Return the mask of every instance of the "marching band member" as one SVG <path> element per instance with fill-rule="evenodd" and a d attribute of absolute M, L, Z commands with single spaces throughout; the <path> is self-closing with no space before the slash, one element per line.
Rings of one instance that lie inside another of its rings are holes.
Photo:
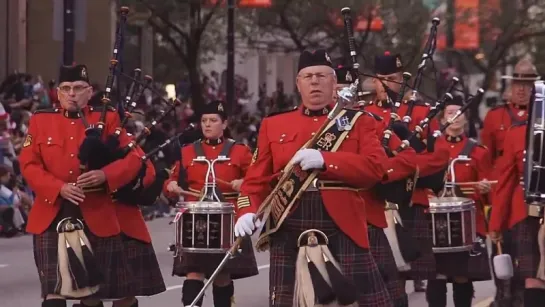
<path fill-rule="evenodd" d="M 405 281 L 401 279 L 390 244 L 383 230 L 388 227 L 387 221 L 385 215 L 385 209 L 386 201 L 374 191 L 361 191 L 361 195 L 365 201 L 367 216 L 369 240 L 371 253 L 380 271 L 394 305 L 394 307 L 408 307 L 408 297 L 405 288 Z M 416 153 L 411 147 L 396 156 L 388 159 L 388 181 L 394 181 L 403 179 L 414 174 L 416 170 L 416 165 L 415 161 Z M 356 80 L 356 78 L 349 67 L 338 67 L 335 71 L 337 76 L 338 90 L 349 85 Z M 377 137 L 381 139 L 389 118 L 381 119 L 382 114 L 375 114 L 377 121 Z M 389 144 L 390 150 L 395 150 L 402 143 L 397 136 L 392 135 Z M 402 193 L 405 191 L 390 191 L 393 193 Z"/>
<path fill-rule="evenodd" d="M 408 280 L 414 280 L 416 292 L 426 291 L 421 280 L 434 279 L 436 275 L 435 264 L 432 248 L 432 234 L 429 225 L 430 217 L 424 212 L 429 205 L 428 196 L 428 189 L 416 187 L 412 199 L 413 205 L 410 211 L 411 218 L 403 220 L 405 228 L 412 232 L 413 237 L 418 241 L 421 255 L 417 260 L 410 263 L 411 271 L 401 272 L 402 277 Z M 390 96 L 395 96 L 399 93 L 403 79 L 403 64 L 399 55 L 391 55 L 388 51 L 384 55 L 375 57 L 375 73 L 378 77 L 373 80 L 377 95 L 376 101 L 367 107 L 367 111 L 380 115 L 386 118 L 390 116 L 391 105 L 396 98 Z M 448 164 L 448 151 L 441 149 L 437 149 L 432 153 L 426 152 L 418 153 L 415 160 L 419 169 L 419 178 L 435 174 L 445 169 Z M 426 117 L 430 109 L 429 105 L 416 100 L 409 128 L 412 132 L 418 123 Z M 403 100 L 397 114 L 402 118 L 406 113 L 409 106 L 407 100 Z M 422 138 L 427 138 L 428 129 L 424 129 Z"/>
<path fill-rule="evenodd" d="M 524 123 L 528 119 L 527 107 L 527 103 L 530 99 L 533 82 L 539 79 L 535 66 L 527 58 L 519 61 L 516 65 L 512 76 L 504 76 L 503 78 L 512 81 L 510 88 L 510 95 L 509 103 L 499 105 L 488 111 L 485 117 L 482 131 L 481 132 L 481 141 L 488 149 L 492 160 L 492 164 L 495 166 L 498 159 L 504 152 L 504 142 L 507 131 L 512 125 L 519 125 Z"/>
<path fill-rule="evenodd" d="M 225 137 L 224 132 L 227 127 L 227 116 L 222 101 L 213 101 L 205 106 L 200 119 L 201 127 L 204 138 L 182 148 L 182 161 L 175 164 L 174 169 L 169 179 L 164 183 L 164 190 L 167 196 L 174 197 L 180 195 L 184 190 L 195 193 L 201 193 L 205 184 L 208 168 L 207 164 L 192 161 L 198 156 L 204 156 L 211 161 L 221 155 L 231 158 L 229 162 L 217 162 L 214 168 L 218 182 L 219 189 L 225 199 L 235 204 L 244 177 L 252 159 L 252 153 L 246 145 L 235 144 L 234 140 Z M 190 305 L 203 287 L 205 278 L 209 278 L 223 258 L 223 254 L 209 254 L 186 253 L 174 259 L 173 275 L 186 277 L 182 290 L 182 303 L 185 307 Z M 213 292 L 214 307 L 230 307 L 234 297 L 234 286 L 232 280 L 254 276 L 258 274 L 257 264 L 255 258 L 251 241 L 247 238 L 242 247 L 242 254 L 229 261 L 227 266 L 214 281 Z M 200 198 L 189 195 L 184 198 L 189 201 L 198 201 Z M 182 171 L 182 182 L 177 183 Z M 202 306 L 202 298 L 197 305 Z"/>
<path fill-rule="evenodd" d="M 65 307 L 67 299 L 82 299 L 80 306 L 103 306 L 101 299 L 115 299 L 113 307 L 139 306 L 135 296 L 149 296 L 166 290 L 147 228 L 139 209 L 135 207 L 124 209 L 126 223 L 121 223 L 117 216 L 117 208 L 125 205 L 113 202 L 109 193 L 127 184 L 135 178 L 141 164 L 140 151 L 133 151 L 124 158 L 111 163 L 101 169 L 80 173 L 78 154 L 80 145 L 85 137 L 85 129 L 81 117 L 91 124 L 97 124 L 101 110 L 87 105 L 92 93 L 86 68 L 83 64 L 71 67 L 62 67 L 59 79 L 58 93 L 61 109 L 49 109 L 37 111 L 31 118 L 28 132 L 19 158 L 22 172 L 29 185 L 37 194 L 29 215 L 27 231 L 33 234 L 34 257 L 40 278 L 44 307 Z M 107 114 L 105 122 L 105 132 L 113 133 L 120 123 L 118 113 L 112 108 Z M 131 139 L 123 132 L 120 139 L 122 146 L 126 146 Z"/>
<path fill-rule="evenodd" d="M 237 222 L 235 226 L 235 235 L 240 236 L 250 235 L 260 224 L 255 213 L 270 191 L 269 180 L 278 175 L 290 163 L 296 168 L 280 193 L 287 193 L 271 203 L 271 216 L 265 221 L 265 226 L 258 242 L 258 249 L 270 248 L 270 297 L 269 306 L 280 307 L 314 306 L 315 302 L 320 300 L 324 304 L 336 300 L 344 305 L 373 306 L 392 306 L 392 302 L 370 251 L 364 202 L 358 193 L 358 189 L 370 188 L 380 181 L 387 178 L 385 164 L 387 157 L 376 136 L 376 122 L 370 115 L 345 109 L 320 137 L 313 149 L 300 149 L 316 132 L 325 121 L 332 108 L 336 79 L 330 58 L 323 49 L 312 51 L 305 50 L 300 56 L 296 84 L 302 98 L 302 105 L 297 109 L 268 117 L 263 120 L 259 133 L 257 149 L 241 188 L 241 195 L 238 200 Z M 310 185 L 304 189 L 300 184 L 296 190 L 288 187 L 299 178 Z M 314 172 L 307 177 L 307 170 Z M 317 174 L 317 180 L 313 180 L 313 174 Z"/>
<path fill-rule="evenodd" d="M 495 171 L 498 175 L 498 183 L 493 190 L 492 207 L 489 225 L 489 234 L 493 242 L 503 242 L 503 253 L 510 254 L 513 261 L 514 277 L 508 281 L 510 288 L 503 286 L 501 282 L 497 285 L 496 303 L 500 306 L 523 306 L 525 300 L 524 296 L 525 282 L 529 282 L 528 287 L 533 286 L 540 259 L 540 253 L 537 239 L 540 226 L 540 219 L 543 214 L 539 206 L 526 204 L 522 184 L 524 169 L 524 156 L 527 122 L 514 124 L 506 130 L 504 136 L 503 153 L 497 162 Z M 519 100 L 516 102 L 522 106 L 528 106 L 532 87 L 527 83 L 518 84 L 528 93 L 524 94 L 521 88 L 514 96 L 527 96 L 527 101 Z"/>
<path fill-rule="evenodd" d="M 446 130 L 445 136 L 437 140 L 434 148 L 443 148 L 449 151 L 451 160 L 461 156 L 466 156 L 470 158 L 471 162 L 459 162 L 454 165 L 456 183 L 469 182 L 479 182 L 474 187 L 462 186 L 457 186 L 463 194 L 457 196 L 472 198 L 476 201 L 476 216 L 477 234 L 484 241 L 487 233 L 484 214 L 483 199 L 492 187 L 487 179 L 492 169 L 487 150 L 484 146 L 480 145 L 474 140 L 465 136 L 465 128 L 467 124 L 466 116 L 462 113 Z M 456 307 L 467 307 L 471 306 L 474 291 L 472 282 L 491 279 L 488 262 L 488 256 L 485 250 L 477 256 L 468 252 L 448 253 L 441 253 L 435 254 L 437 273 L 437 279 L 429 280 L 426 295 L 429 307 L 447 307 L 447 280 L 453 283 L 453 299 Z M 461 97 L 456 96 L 454 100 L 447 102 L 444 111 L 440 116 L 442 125 L 446 123 L 448 119 L 453 117 L 463 104 Z M 466 223 L 472 222 L 466 219 Z M 449 176 L 449 181 L 453 180 Z"/>

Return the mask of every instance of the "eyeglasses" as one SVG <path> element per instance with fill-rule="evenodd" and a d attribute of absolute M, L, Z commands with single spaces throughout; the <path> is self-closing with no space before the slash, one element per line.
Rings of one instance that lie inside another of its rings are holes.
<path fill-rule="evenodd" d="M 325 80 L 329 75 L 332 75 L 332 73 L 310 73 L 306 74 L 300 75 L 300 79 L 301 78 L 306 82 L 311 82 L 314 76 L 320 82 Z"/>
<path fill-rule="evenodd" d="M 62 86 L 57 88 L 62 92 L 66 94 L 69 94 L 72 90 L 75 94 L 79 94 L 81 93 L 88 88 L 89 88 L 89 86 L 83 85 L 77 85 L 72 87 L 70 86 Z"/>

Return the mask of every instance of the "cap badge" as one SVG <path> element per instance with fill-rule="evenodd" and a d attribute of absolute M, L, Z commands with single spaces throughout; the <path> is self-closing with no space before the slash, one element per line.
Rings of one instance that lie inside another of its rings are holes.
<path fill-rule="evenodd" d="M 82 68 L 81 71 L 81 77 L 83 78 L 87 78 L 87 73 L 85 68 Z"/>
<path fill-rule="evenodd" d="M 218 104 L 218 110 L 219 112 L 223 112 L 224 110 L 223 106 L 220 102 L 220 104 Z"/>
<path fill-rule="evenodd" d="M 403 67 L 402 66 L 402 65 L 401 61 L 399 57 L 396 57 L 396 64 L 397 68 Z"/>

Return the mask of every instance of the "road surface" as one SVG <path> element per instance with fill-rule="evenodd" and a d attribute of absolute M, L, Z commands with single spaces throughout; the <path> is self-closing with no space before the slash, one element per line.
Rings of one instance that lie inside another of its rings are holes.
<path fill-rule="evenodd" d="M 32 247 L 32 237 L 28 235 L 9 239 L 0 238 L 0 307 L 27 307 L 40 306 L 41 302 L 38 278 L 33 258 Z M 139 307 L 156 307 L 181 306 L 180 298 L 182 279 L 171 276 L 172 254 L 166 248 L 173 239 L 173 227 L 168 225 L 169 218 L 161 218 L 148 223 L 168 291 L 152 297 L 139 298 Z M 260 274 L 254 277 L 235 282 L 236 296 L 236 307 L 268 307 L 268 284 L 269 262 L 268 253 L 256 253 Z M 495 290 L 492 281 L 475 283 L 476 297 L 473 302 L 475 307 L 488 307 Z M 407 285 L 411 307 L 427 307 L 426 301 L 423 293 L 413 293 L 412 282 Z M 204 307 L 213 307 L 211 292 L 206 297 Z M 448 307 L 455 307 L 450 298 Z M 452 293 L 451 288 L 448 293 Z"/>

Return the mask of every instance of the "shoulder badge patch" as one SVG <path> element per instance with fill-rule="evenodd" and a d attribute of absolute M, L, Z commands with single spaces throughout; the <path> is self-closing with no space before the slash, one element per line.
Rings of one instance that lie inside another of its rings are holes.
<path fill-rule="evenodd" d="M 31 145 L 32 143 L 32 136 L 29 134 L 28 133 L 23 144 L 23 148 L 25 148 Z"/>
<path fill-rule="evenodd" d="M 258 157 L 258 148 L 256 148 L 254 152 L 252 157 L 251 164 L 253 164 L 257 161 Z"/>

